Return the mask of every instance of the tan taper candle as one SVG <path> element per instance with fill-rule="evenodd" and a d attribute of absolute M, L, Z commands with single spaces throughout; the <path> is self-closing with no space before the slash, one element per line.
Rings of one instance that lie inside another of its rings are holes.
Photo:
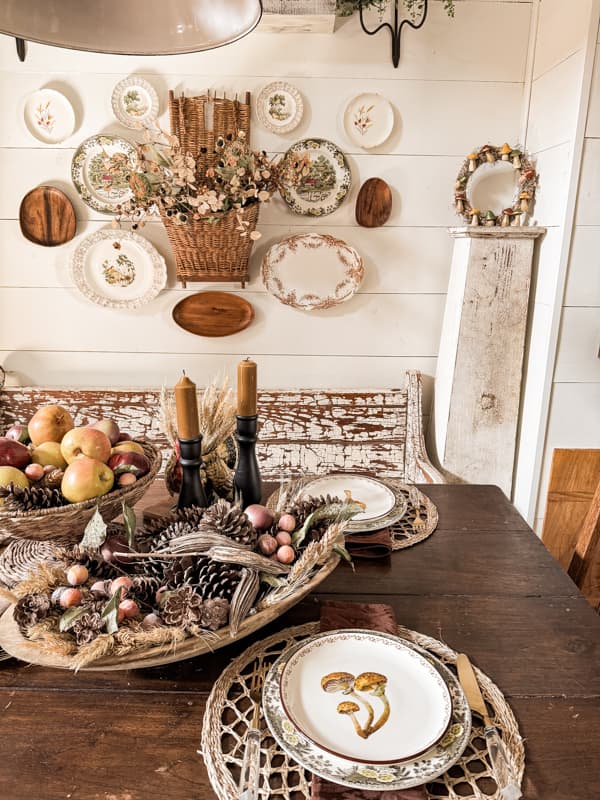
<path fill-rule="evenodd" d="M 237 414 L 240 416 L 255 416 L 257 412 L 257 364 L 248 358 L 238 363 L 237 376 Z"/>
<path fill-rule="evenodd" d="M 199 424 L 196 389 L 196 384 L 187 377 L 185 372 L 174 388 L 177 422 L 177 431 L 179 439 L 190 439 L 199 436 Z"/>

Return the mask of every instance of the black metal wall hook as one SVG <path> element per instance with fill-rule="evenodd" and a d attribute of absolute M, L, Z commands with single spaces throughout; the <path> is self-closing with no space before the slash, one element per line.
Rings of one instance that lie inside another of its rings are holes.
<path fill-rule="evenodd" d="M 423 6 L 421 13 L 421 20 L 417 23 L 412 22 L 409 18 L 404 18 L 401 22 L 399 19 L 399 4 L 400 0 L 394 0 L 394 21 L 393 26 L 388 22 L 383 22 L 374 30 L 369 30 L 366 26 L 363 17 L 363 1 L 359 0 L 359 15 L 361 26 L 364 32 L 370 35 L 375 35 L 381 30 L 385 28 L 389 29 L 392 41 L 392 61 L 395 68 L 397 68 L 400 60 L 400 42 L 403 25 L 407 25 L 415 30 L 419 29 L 424 23 L 427 17 L 428 5 L 428 0 L 422 0 Z"/>
<path fill-rule="evenodd" d="M 24 39 L 16 37 L 15 40 L 16 48 L 18 56 L 20 62 L 24 62 L 26 57 L 26 44 Z"/>

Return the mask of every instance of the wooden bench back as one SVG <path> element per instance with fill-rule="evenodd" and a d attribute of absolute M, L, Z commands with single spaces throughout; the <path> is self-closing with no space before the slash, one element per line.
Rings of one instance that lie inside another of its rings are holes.
<path fill-rule="evenodd" d="M 259 392 L 258 412 L 261 425 L 257 450 L 262 475 L 265 479 L 278 480 L 282 475 L 322 474 L 334 471 L 372 472 L 383 477 L 394 477 L 411 482 L 441 482 L 441 476 L 429 462 L 423 442 L 420 373 L 410 371 L 406 388 L 365 391 L 288 390 Z M 103 418 L 113 418 L 121 429 L 136 437 L 146 437 L 163 450 L 163 469 L 170 453 L 170 445 L 160 425 L 159 389 L 100 389 L 21 387 L 4 389 L 0 394 L 0 432 L 16 421 L 26 422 L 41 405 L 56 403 L 73 410 L 77 425 Z"/>

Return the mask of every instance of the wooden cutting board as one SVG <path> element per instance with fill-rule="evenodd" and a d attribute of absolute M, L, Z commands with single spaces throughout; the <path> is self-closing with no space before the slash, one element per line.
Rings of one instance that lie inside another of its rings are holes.
<path fill-rule="evenodd" d="M 215 337 L 231 335 L 241 331 L 248 327 L 254 317 L 254 310 L 251 304 L 243 298 L 231 293 L 215 291 L 206 291 L 189 296 L 177 303 L 173 310 L 172 315 L 175 322 L 186 331 L 200 336 Z"/>
<path fill-rule="evenodd" d="M 50 186 L 39 186 L 29 192 L 23 199 L 20 206 L 19 219 L 22 233 L 29 241 L 44 246 L 54 246 L 61 245 L 69 241 L 74 237 L 76 230 L 76 220 L 74 208 L 68 197 L 58 188 Z"/>
<path fill-rule="evenodd" d="M 382 178 L 369 178 L 362 186 L 357 197 L 355 212 L 356 220 L 359 225 L 370 228 L 382 226 L 390 217 L 392 209 L 392 195 L 390 187 Z"/>

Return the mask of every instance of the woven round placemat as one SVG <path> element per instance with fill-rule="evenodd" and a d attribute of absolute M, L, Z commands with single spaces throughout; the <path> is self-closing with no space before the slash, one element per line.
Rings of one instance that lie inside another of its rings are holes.
<path fill-rule="evenodd" d="M 404 483 L 397 479 L 386 478 L 385 482 L 390 484 L 402 492 L 407 502 L 407 509 L 402 519 L 390 526 L 390 530 L 392 538 L 392 551 L 408 548 L 427 538 L 434 532 L 438 522 L 438 511 L 432 501 L 415 486 Z M 286 492 L 289 496 L 302 486 L 310 478 L 306 477 L 286 485 Z M 276 509 L 282 489 L 277 489 L 268 499 L 266 504 L 272 509 Z"/>
<path fill-rule="evenodd" d="M 35 568 L 38 563 L 56 561 L 56 550 L 62 543 L 52 540 L 40 541 L 36 540 L 18 539 L 9 543 L 0 555 L 0 586 L 12 587 L 27 577 L 31 570 Z"/>
<path fill-rule="evenodd" d="M 230 800 L 236 796 L 244 749 L 244 738 L 251 723 L 253 707 L 249 687 L 252 674 L 264 664 L 270 665 L 288 648 L 298 641 L 319 631 L 319 622 L 314 622 L 286 629 L 250 646 L 227 667 L 215 683 L 207 702 L 202 728 L 201 751 L 213 789 L 219 800 Z M 425 787 L 430 800 L 501 800 L 492 774 L 486 747 L 482 719 L 474 717 L 469 743 L 461 758 L 449 771 Z M 287 756 L 271 736 L 261 717 L 261 779 L 259 795 L 260 799 L 277 798 L 284 800 L 309 800 L 311 774 Z M 474 668 L 491 718 L 500 732 L 519 785 L 524 771 L 524 747 L 514 715 L 499 688 L 483 672 Z M 456 652 L 438 640 L 399 626 L 398 634 L 424 648 L 436 656 L 455 673 Z"/>

